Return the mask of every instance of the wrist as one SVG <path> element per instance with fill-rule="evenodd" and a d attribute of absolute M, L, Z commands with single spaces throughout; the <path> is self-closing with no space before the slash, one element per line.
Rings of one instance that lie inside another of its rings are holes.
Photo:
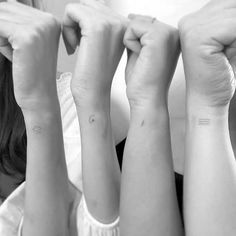
<path fill-rule="evenodd" d="M 187 117 L 193 116 L 204 117 L 214 117 L 218 118 L 227 116 L 229 111 L 229 103 L 228 105 L 220 106 L 213 106 L 199 103 L 195 102 L 189 102 L 187 101 L 186 109 L 187 115 Z"/>
<path fill-rule="evenodd" d="M 55 104 L 54 106 L 46 107 L 39 109 L 32 109 L 22 110 L 23 115 L 24 117 L 26 128 L 38 124 L 38 126 L 44 125 L 43 126 L 48 125 L 50 126 L 55 124 L 56 125 L 61 125 L 61 117 L 60 106 L 58 103 L 57 105 Z"/>
<path fill-rule="evenodd" d="M 130 110 L 131 124 L 134 123 L 140 123 L 141 127 L 142 125 L 143 127 L 144 123 L 156 126 L 156 125 L 161 124 L 168 122 L 169 122 L 169 117 L 168 106 L 164 104 L 160 105 L 152 104 L 149 103 L 144 106 L 136 106 L 134 107 Z"/>
<path fill-rule="evenodd" d="M 189 104 L 187 106 L 186 113 L 187 111 L 186 121 L 187 127 L 191 126 L 192 127 L 200 127 L 198 128 L 204 127 L 221 128 L 219 127 L 227 128 L 228 124 L 229 106 L 215 107 L 203 105 Z"/>
<path fill-rule="evenodd" d="M 128 97 L 131 113 L 132 111 L 141 110 L 145 110 L 145 109 L 149 110 L 153 109 L 154 110 L 166 110 L 168 109 L 168 105 L 167 96 L 154 96 L 149 95 L 145 96 L 136 96 L 137 98 Z"/>
<path fill-rule="evenodd" d="M 79 110 L 81 112 L 88 110 L 105 111 L 103 112 L 107 111 L 107 113 L 110 109 L 110 94 L 108 95 L 102 93 L 98 94 L 89 94 L 89 93 L 85 96 L 75 96 L 73 95 L 74 100 L 77 110 Z"/>
<path fill-rule="evenodd" d="M 60 111 L 60 106 L 57 93 L 55 90 L 55 92 L 51 92 L 51 94 L 47 93 L 43 94 L 38 94 L 35 96 L 30 97 L 26 99 L 17 99 L 17 102 L 21 109 L 23 114 L 33 114 L 37 113 L 42 114 L 42 112 L 47 112 L 45 113 L 53 112 L 59 109 Z"/>

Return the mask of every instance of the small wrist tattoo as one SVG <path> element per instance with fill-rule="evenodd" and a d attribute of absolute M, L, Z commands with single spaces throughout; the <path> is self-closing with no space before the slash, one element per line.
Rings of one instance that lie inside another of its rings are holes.
<path fill-rule="evenodd" d="M 91 115 L 89 118 L 89 123 L 91 124 L 95 122 L 95 115 Z"/>
<path fill-rule="evenodd" d="M 34 126 L 32 130 L 36 133 L 39 134 L 41 133 L 42 129 L 40 126 Z"/>
<path fill-rule="evenodd" d="M 198 120 L 198 125 L 201 126 L 206 126 L 210 125 L 211 121 L 211 120 L 206 118 L 202 118 Z"/>

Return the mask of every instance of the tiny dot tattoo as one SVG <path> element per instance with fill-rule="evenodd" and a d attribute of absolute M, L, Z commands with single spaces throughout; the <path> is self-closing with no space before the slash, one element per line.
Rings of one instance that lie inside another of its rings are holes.
<path fill-rule="evenodd" d="M 95 122 L 95 115 L 91 115 L 89 118 L 89 123 L 91 124 Z"/>
<path fill-rule="evenodd" d="M 145 123 L 144 119 L 141 124 L 141 127 L 143 127 Z"/>
<path fill-rule="evenodd" d="M 34 132 L 38 134 L 41 133 L 42 129 L 40 126 L 35 126 L 33 129 Z"/>
<path fill-rule="evenodd" d="M 204 118 L 198 120 L 198 125 L 202 126 L 206 126 L 210 125 L 210 119 L 205 119 L 207 118 L 203 119 Z"/>

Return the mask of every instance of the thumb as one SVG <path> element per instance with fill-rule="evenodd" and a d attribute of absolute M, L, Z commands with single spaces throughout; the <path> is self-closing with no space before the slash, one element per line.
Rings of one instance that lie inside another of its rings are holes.
<path fill-rule="evenodd" d="M 139 54 L 141 50 L 142 47 L 140 41 L 132 27 L 129 26 L 126 31 L 124 37 L 123 42 L 125 46 L 128 50 L 128 55 L 130 55 L 132 51 L 133 52 L 137 54 Z"/>
<path fill-rule="evenodd" d="M 131 77 L 130 76 L 132 73 L 136 63 L 139 55 L 137 53 L 130 51 L 132 50 L 127 49 L 127 62 L 125 70 L 126 76 L 125 78 L 127 79 Z M 126 83 L 128 82 L 127 80 Z"/>

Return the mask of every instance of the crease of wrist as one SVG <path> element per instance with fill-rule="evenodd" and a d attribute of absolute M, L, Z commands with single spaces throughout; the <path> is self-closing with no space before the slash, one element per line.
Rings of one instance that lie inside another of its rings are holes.
<path fill-rule="evenodd" d="M 75 102 L 76 106 L 76 107 L 80 112 L 85 111 L 89 111 L 93 110 L 99 112 L 107 111 L 107 113 L 110 109 L 110 99 L 101 99 L 97 98 L 99 99 L 93 99 L 83 100 Z"/>
<path fill-rule="evenodd" d="M 24 112 L 24 118 L 26 126 L 26 127 L 38 124 L 40 126 L 44 126 L 49 124 L 50 126 L 53 125 L 61 125 L 61 116 L 60 109 L 53 109 L 51 110 L 45 110 L 34 112 L 30 111 Z"/>
<path fill-rule="evenodd" d="M 146 101 L 147 102 L 142 102 L 130 104 L 130 108 L 131 114 L 134 113 L 140 112 L 151 113 L 168 113 L 168 106 L 166 102 L 162 102 L 160 103 L 156 102 L 152 102 Z"/>
<path fill-rule="evenodd" d="M 165 123 L 169 123 L 169 114 L 167 106 L 162 106 L 164 107 L 146 107 L 142 109 L 137 109 L 131 110 L 131 118 L 130 123 L 140 123 L 142 127 L 143 126 L 149 124 L 149 125 L 153 125 L 154 124 L 156 126 L 160 124 L 161 125 Z"/>
<path fill-rule="evenodd" d="M 109 100 L 110 98 L 110 89 L 109 91 L 105 91 L 101 90 L 101 91 L 96 90 L 96 91 L 87 89 L 89 90 L 76 92 L 72 92 L 72 95 L 75 101 L 79 103 L 86 102 L 94 102 L 99 100 L 103 101 L 104 100 Z"/>
<path fill-rule="evenodd" d="M 196 104 L 187 104 L 186 110 L 187 116 L 187 118 L 193 117 L 212 118 L 220 119 L 221 118 L 223 119 L 228 117 L 229 111 L 229 105 L 223 106 L 203 106 Z"/>

